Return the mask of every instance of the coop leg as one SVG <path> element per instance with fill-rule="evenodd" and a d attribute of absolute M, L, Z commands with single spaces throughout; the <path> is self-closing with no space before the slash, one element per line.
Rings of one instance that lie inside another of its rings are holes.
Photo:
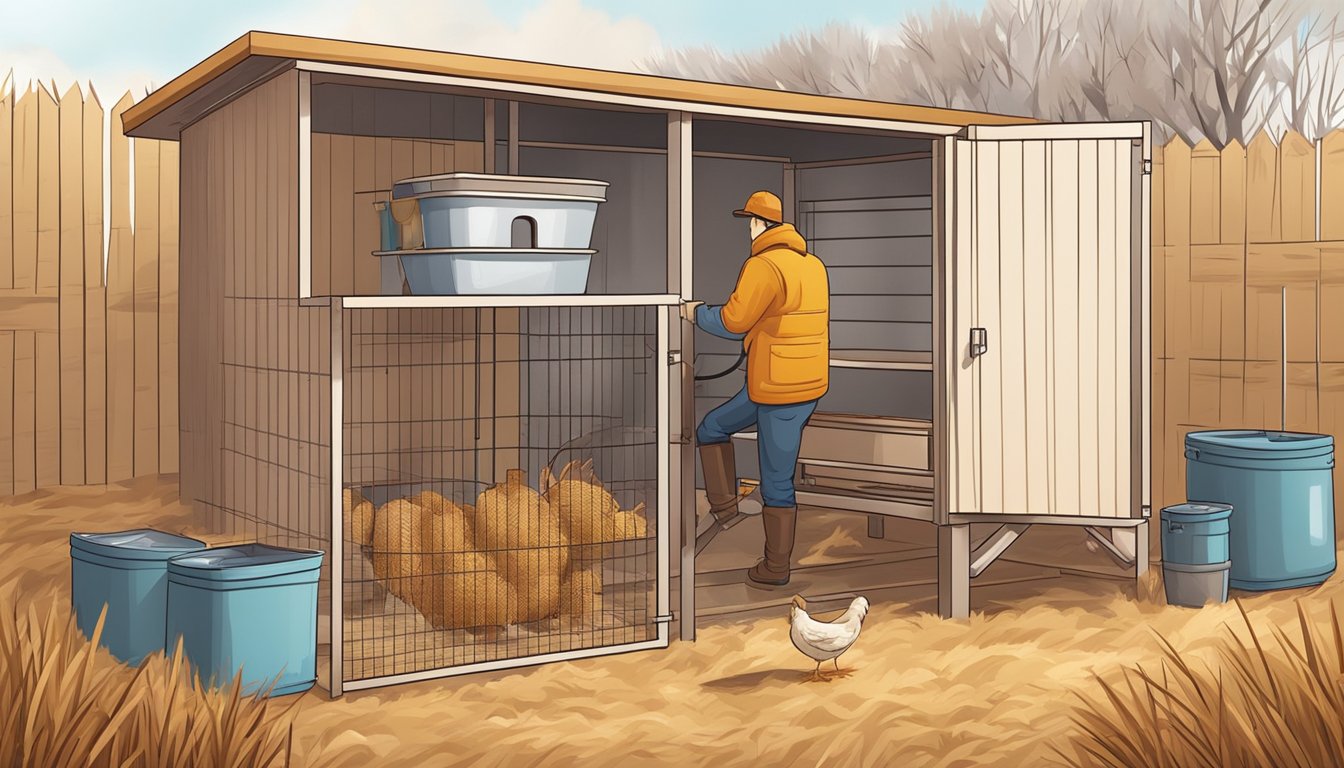
<path fill-rule="evenodd" d="M 1141 579 L 1148 572 L 1150 555 L 1149 546 L 1148 522 L 1145 521 L 1135 528 L 1135 573 L 1136 579 Z"/>
<path fill-rule="evenodd" d="M 869 538 L 880 539 L 884 537 L 884 517 L 880 515 L 870 514 L 868 517 L 868 534 Z"/>
<path fill-rule="evenodd" d="M 938 604 L 940 617 L 962 619 L 969 617 L 970 569 L 970 525 L 938 525 Z"/>

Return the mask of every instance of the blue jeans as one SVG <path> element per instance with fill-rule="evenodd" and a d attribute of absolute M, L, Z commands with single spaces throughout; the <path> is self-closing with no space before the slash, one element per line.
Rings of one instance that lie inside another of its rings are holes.
<path fill-rule="evenodd" d="M 696 431 L 699 444 L 728 443 L 732 435 L 754 425 L 758 426 L 758 448 L 762 502 L 769 507 L 796 507 L 795 489 L 793 481 L 804 426 L 816 408 L 817 401 L 783 405 L 764 405 L 750 401 L 745 386 L 739 393 L 707 414 Z"/>

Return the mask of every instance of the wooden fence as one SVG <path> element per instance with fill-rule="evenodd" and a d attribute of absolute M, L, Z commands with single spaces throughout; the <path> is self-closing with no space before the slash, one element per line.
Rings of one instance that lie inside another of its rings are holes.
<path fill-rule="evenodd" d="M 1261 133 L 1246 148 L 1234 143 L 1220 151 L 1204 141 L 1191 149 L 1178 139 L 1154 153 L 1152 231 L 1153 263 L 1153 500 L 1155 507 L 1185 500 L 1184 437 L 1191 430 L 1210 428 L 1268 428 L 1344 435 L 1344 131 L 1334 131 L 1316 145 L 1291 132 L 1277 143 Z M 1287 287 L 1287 385 L 1283 387 L 1283 290 Z M 1336 509 L 1340 508 L 1340 482 L 1336 482 Z"/>
<path fill-rule="evenodd" d="M 178 144 L 126 138 L 120 130 L 120 114 L 134 102 L 127 93 L 107 116 L 96 95 L 73 86 L 62 96 L 39 84 L 17 94 L 8 85 L 0 93 L 0 497 L 54 484 L 94 484 L 177 470 Z M 1340 435 L 1344 428 L 1344 132 L 1336 131 L 1315 145 L 1291 132 L 1278 144 L 1262 133 L 1246 147 L 1187 146 L 1178 139 L 1155 151 L 1153 175 L 1153 500 L 1156 507 L 1184 499 L 1183 436 L 1194 428 L 1279 428 L 1281 416 L 1280 289 L 1288 288 L 1287 428 Z M 109 227 L 104 226 L 104 172 L 109 175 Z"/>
<path fill-rule="evenodd" d="M 0 496 L 57 484 L 96 484 L 178 469 L 177 346 L 178 187 L 176 143 L 126 139 L 121 133 L 120 114 L 134 102 L 128 93 L 112 109 L 109 121 L 95 93 L 73 86 L 62 96 L 39 84 L 17 94 L 7 83 L 0 95 Z M 104 236 L 104 172 L 110 173 L 109 228 Z M 104 137 L 110 162 L 104 163 Z"/>

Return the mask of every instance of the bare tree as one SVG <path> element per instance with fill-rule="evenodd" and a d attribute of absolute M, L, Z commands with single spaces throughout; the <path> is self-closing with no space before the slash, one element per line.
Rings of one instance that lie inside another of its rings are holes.
<path fill-rule="evenodd" d="M 654 72 L 775 88 L 1040 117 L 1055 120 L 1152 119 L 1160 136 L 1176 134 L 1191 142 L 1207 137 L 1219 147 L 1234 139 L 1244 143 L 1261 128 L 1294 127 L 1312 139 L 1344 122 L 1344 7 L 1314 11 L 1309 0 L 990 0 L 979 14 L 943 6 L 908 18 L 891 38 L 876 38 L 854 27 L 832 25 L 818 31 L 796 33 L 759 52 L 732 56 L 706 48 L 671 53 L 644 66 Z"/>
<path fill-rule="evenodd" d="M 1312 17 L 1306 28 L 1294 36 L 1285 74 L 1287 85 L 1285 110 L 1288 124 L 1311 137 L 1319 137 L 1333 128 L 1344 127 L 1344 27 L 1339 16 L 1328 17 L 1320 13 Z"/>

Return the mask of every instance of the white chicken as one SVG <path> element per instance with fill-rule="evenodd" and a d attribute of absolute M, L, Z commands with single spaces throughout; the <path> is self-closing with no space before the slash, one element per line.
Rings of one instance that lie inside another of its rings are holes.
<path fill-rule="evenodd" d="M 797 649 L 816 662 L 816 667 L 808 681 L 825 681 L 829 679 L 820 672 L 820 663 L 831 659 L 835 665 L 835 674 L 842 674 L 838 664 L 838 657 L 848 650 L 859 637 L 863 622 L 869 610 L 869 601 L 861 596 L 855 598 L 843 614 L 831 622 L 823 622 L 812 618 L 806 611 L 806 601 L 800 596 L 794 596 L 790 614 L 790 638 Z"/>

